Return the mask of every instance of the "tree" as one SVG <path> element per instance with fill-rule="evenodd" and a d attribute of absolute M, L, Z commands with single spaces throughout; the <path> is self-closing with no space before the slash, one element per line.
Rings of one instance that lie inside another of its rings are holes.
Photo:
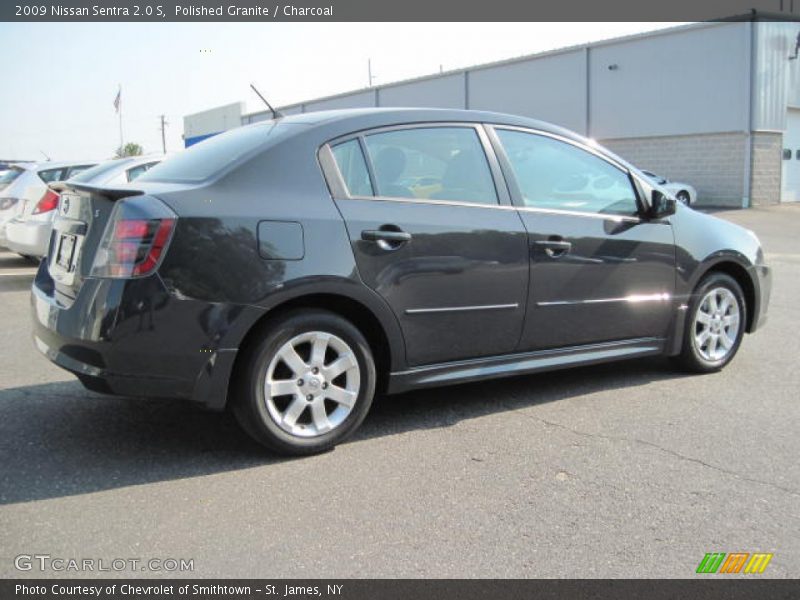
<path fill-rule="evenodd" d="M 117 149 L 116 153 L 116 157 L 119 158 L 133 156 L 139 156 L 143 154 L 143 147 L 137 143 L 129 142 L 122 147 Z"/>

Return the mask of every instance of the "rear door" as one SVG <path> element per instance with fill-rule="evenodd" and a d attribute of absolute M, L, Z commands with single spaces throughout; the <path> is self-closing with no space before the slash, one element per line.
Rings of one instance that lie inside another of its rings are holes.
<path fill-rule="evenodd" d="M 331 167 L 335 173 L 332 188 L 337 206 L 345 220 L 360 275 L 366 284 L 385 299 L 398 319 L 405 338 L 408 363 L 413 366 L 511 352 L 516 349 L 524 318 L 528 279 L 527 238 L 522 222 L 510 202 L 492 153 L 486 154 L 487 143 L 482 127 L 462 124 L 425 125 L 377 130 L 333 143 L 320 155 L 330 182 Z"/>
<path fill-rule="evenodd" d="M 520 349 L 533 350 L 557 348 L 637 338 L 660 338 L 666 335 L 674 307 L 675 265 L 674 238 L 669 220 L 641 219 L 637 191 L 627 171 L 620 165 L 589 148 L 555 136 L 519 129 L 495 127 L 490 131 L 504 168 L 508 174 L 513 197 L 529 235 L 531 270 L 527 318 Z"/>

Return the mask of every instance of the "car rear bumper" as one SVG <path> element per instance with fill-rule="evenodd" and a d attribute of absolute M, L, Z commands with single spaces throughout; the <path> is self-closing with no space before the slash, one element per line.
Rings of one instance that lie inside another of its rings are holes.
<path fill-rule="evenodd" d="M 85 387 L 94 391 L 117 395 L 190 399 L 213 409 L 223 409 L 226 402 L 228 384 L 237 352 L 237 345 L 227 348 L 225 340 L 241 336 L 239 329 L 250 316 L 247 310 L 237 310 L 192 300 L 179 300 L 168 294 L 158 276 L 134 280 L 86 279 L 76 298 L 69 305 L 55 292 L 44 260 L 33 285 L 31 296 L 34 342 L 37 349 L 55 364 L 76 375 Z"/>
<path fill-rule="evenodd" d="M 23 221 L 12 219 L 6 223 L 5 234 L 6 237 L 5 244 L 8 249 L 20 254 L 42 257 L 47 254 L 52 226 L 52 221 Z"/>

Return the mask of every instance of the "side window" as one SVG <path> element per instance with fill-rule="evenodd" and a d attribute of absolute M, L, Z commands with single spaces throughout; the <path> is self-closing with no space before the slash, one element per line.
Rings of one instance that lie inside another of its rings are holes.
<path fill-rule="evenodd" d="M 94 166 L 94 165 L 90 164 L 85 165 L 81 165 L 70 167 L 68 171 L 65 176 L 65 179 L 69 179 L 78 174 Z"/>
<path fill-rule="evenodd" d="M 126 176 L 128 183 L 133 181 L 159 162 L 151 162 L 136 166 L 131 168 L 126 171 Z"/>
<path fill-rule="evenodd" d="M 332 147 L 332 152 L 340 172 L 350 195 L 353 196 L 372 196 L 373 192 L 365 160 L 358 140 L 351 140 Z"/>
<path fill-rule="evenodd" d="M 66 170 L 62 168 L 56 168 L 40 171 L 38 173 L 39 177 L 44 183 L 48 183 L 60 181 L 63 179 L 62 175 Z"/>
<path fill-rule="evenodd" d="M 606 161 L 570 144 L 539 135 L 511 130 L 498 129 L 497 132 L 513 169 L 525 206 L 584 212 L 632 216 L 637 214 L 638 210 L 635 191 L 626 173 Z"/>
<path fill-rule="evenodd" d="M 365 139 L 368 154 L 372 164 L 377 188 L 377 195 L 387 197 L 450 200 L 483 204 L 498 204 L 497 195 L 485 153 L 475 130 L 467 127 L 437 127 L 433 128 L 414 128 L 367 135 Z"/>

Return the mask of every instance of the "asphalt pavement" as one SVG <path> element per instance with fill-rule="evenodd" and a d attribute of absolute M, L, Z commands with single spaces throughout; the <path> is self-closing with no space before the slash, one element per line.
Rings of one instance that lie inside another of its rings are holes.
<path fill-rule="evenodd" d="M 762 240 L 775 275 L 768 325 L 745 340 L 735 361 L 721 373 L 696 377 L 676 373 L 665 359 L 648 359 L 379 398 L 355 439 L 324 455 L 300 459 L 275 459 L 246 437 L 227 414 L 208 413 L 188 403 L 108 397 L 85 391 L 74 377 L 52 365 L 35 350 L 30 337 L 29 292 L 33 265 L 6 252 L 0 257 L 0 577 L 162 576 L 287 578 L 404 577 L 691 577 L 707 552 L 769 552 L 775 554 L 762 577 L 800 577 L 800 334 L 800 205 L 721 213 L 717 215 L 753 229 Z M 192 571 L 143 569 L 97 572 L 20 569 L 19 555 L 97 561 L 191 560 Z"/>

